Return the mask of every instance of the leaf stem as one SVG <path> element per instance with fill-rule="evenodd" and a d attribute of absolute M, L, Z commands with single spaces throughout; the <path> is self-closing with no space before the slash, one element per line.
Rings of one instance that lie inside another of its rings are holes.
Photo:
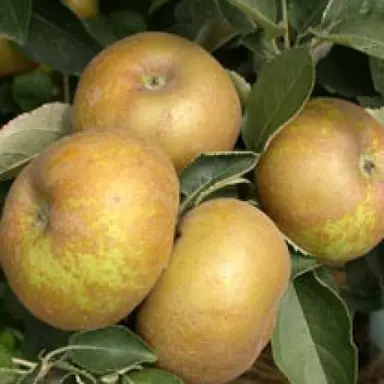
<path fill-rule="evenodd" d="M 31 370 L 26 370 L 22 369 L 12 368 L 0 367 L 0 373 L 5 373 L 16 374 L 22 376 L 24 376 L 28 374 Z"/>
<path fill-rule="evenodd" d="M 85 346 L 68 345 L 63 347 L 62 347 L 52 351 L 50 353 L 46 354 L 44 358 L 41 360 L 49 362 L 50 361 L 57 356 L 65 354 L 67 351 L 72 350 L 81 350 L 92 349 L 92 348 Z M 62 355 L 61 358 L 63 357 Z"/>
<path fill-rule="evenodd" d="M 310 52 L 313 58 L 315 64 L 316 64 L 321 60 L 327 56 L 330 52 L 334 45 L 334 43 L 333 42 L 325 41 L 320 41 L 315 38 L 310 45 Z"/>
<path fill-rule="evenodd" d="M 97 379 L 90 373 L 67 362 L 62 361 L 62 362 L 59 361 L 55 363 L 54 364 L 55 367 L 66 371 L 70 374 L 75 375 L 86 378 L 92 383 L 97 384 Z"/>
<path fill-rule="evenodd" d="M 66 345 L 66 346 L 56 349 L 52 351 L 47 354 L 42 358 L 42 362 L 50 362 L 59 355 L 63 355 L 57 360 L 64 360 L 66 356 L 65 357 L 66 352 L 73 350 L 92 351 L 101 349 L 100 347 L 88 345 Z"/>
<path fill-rule="evenodd" d="M 34 369 L 37 365 L 37 363 L 35 363 L 25 360 L 18 358 L 12 358 L 13 363 L 17 365 L 31 369 Z"/>
<path fill-rule="evenodd" d="M 64 74 L 63 77 L 63 96 L 64 102 L 69 104 L 70 102 L 70 93 L 69 76 L 66 74 Z"/>
<path fill-rule="evenodd" d="M 184 213 L 190 202 L 191 201 L 187 198 L 185 198 L 181 203 L 179 207 L 178 213 L 177 216 L 180 220 L 181 215 L 182 217 Z"/>
<path fill-rule="evenodd" d="M 284 45 L 285 49 L 289 49 L 291 45 L 290 41 L 289 32 L 289 28 L 288 11 L 287 0 L 281 0 L 282 14 L 284 30 Z"/>

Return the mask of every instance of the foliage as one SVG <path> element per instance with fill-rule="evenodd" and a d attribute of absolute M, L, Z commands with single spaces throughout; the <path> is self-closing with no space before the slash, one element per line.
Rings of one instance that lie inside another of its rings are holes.
<path fill-rule="evenodd" d="M 180 176 L 182 199 L 180 214 L 218 194 L 228 194 L 257 205 L 257 196 L 250 171 L 255 167 L 259 156 L 273 135 L 288 121 L 297 115 L 311 96 L 334 96 L 351 100 L 363 106 L 384 124 L 384 8 L 382 0 L 203 0 L 146 0 L 138 1 L 100 0 L 100 16 L 90 20 L 80 20 L 63 2 L 48 0 L 5 0 L 0 3 L 0 33 L 8 38 L 15 47 L 37 63 L 37 67 L 29 71 L 0 78 L 0 187 L 1 204 L 16 175 L 32 159 L 53 142 L 69 133 L 70 106 L 79 76 L 91 59 L 105 47 L 123 37 L 145 30 L 162 30 L 178 34 L 196 42 L 212 53 L 228 71 L 235 84 L 242 102 L 243 114 L 241 136 L 233 152 L 201 154 Z M 342 270 L 344 283 L 336 285 L 330 271 L 291 245 L 293 268 L 291 283 L 282 302 L 272 343 L 273 355 L 276 364 L 292 383 L 351 384 L 356 382 L 358 370 L 357 347 L 352 337 L 354 316 L 358 313 L 369 314 L 382 308 L 384 265 L 380 256 L 381 245 L 362 258 L 347 264 Z M 12 384 L 49 382 L 72 383 L 181 383 L 181 379 L 156 367 L 156 353 L 131 331 L 128 322 L 96 330 L 73 333 L 60 332 L 40 322 L 25 310 L 2 277 L 0 284 L 0 382 Z M 382 346 L 382 317 L 374 316 L 373 342 Z M 381 340 L 374 339 L 379 332 Z"/>

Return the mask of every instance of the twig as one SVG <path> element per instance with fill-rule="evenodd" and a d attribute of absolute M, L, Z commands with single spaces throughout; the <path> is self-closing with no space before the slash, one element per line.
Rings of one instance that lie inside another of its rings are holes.
<path fill-rule="evenodd" d="M 28 368 L 33 369 L 37 366 L 37 363 L 35 363 L 25 360 L 18 358 L 12 358 L 13 363 L 20 366 Z"/>
<path fill-rule="evenodd" d="M 291 45 L 290 41 L 289 32 L 289 28 L 288 11 L 287 0 L 281 0 L 282 11 L 282 15 L 284 28 L 284 45 L 285 49 L 289 49 Z"/>

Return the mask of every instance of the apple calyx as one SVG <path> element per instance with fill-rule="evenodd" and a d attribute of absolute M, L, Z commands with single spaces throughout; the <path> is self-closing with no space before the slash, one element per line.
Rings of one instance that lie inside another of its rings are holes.
<path fill-rule="evenodd" d="M 49 227 L 50 217 L 49 207 L 48 204 L 43 203 L 45 204 L 40 204 L 36 212 L 36 218 L 39 225 L 45 228 Z"/>
<path fill-rule="evenodd" d="M 382 163 L 380 154 L 376 155 L 377 154 L 365 154 L 360 157 L 359 164 L 359 168 L 364 177 L 368 179 L 373 179 L 371 178 L 377 179 L 384 180 L 384 175 L 383 171 L 384 167 L 384 163 Z"/>
<path fill-rule="evenodd" d="M 158 90 L 165 86 L 167 81 L 166 76 L 156 73 L 152 73 L 150 74 L 144 74 L 142 77 L 142 81 L 145 88 L 149 90 Z"/>

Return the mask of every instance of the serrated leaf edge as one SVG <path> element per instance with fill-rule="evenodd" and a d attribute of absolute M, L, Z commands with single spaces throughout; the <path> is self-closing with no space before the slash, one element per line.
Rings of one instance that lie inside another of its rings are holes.
<path fill-rule="evenodd" d="M 321 279 L 316 270 L 312 271 L 314 277 L 318 282 L 321 285 L 329 291 L 333 293 L 334 297 L 339 301 L 344 308 L 344 309 L 349 321 L 349 341 L 354 351 L 355 358 L 355 362 L 356 360 L 358 355 L 358 351 L 355 343 L 354 344 L 353 327 L 353 321 L 350 312 L 346 303 L 341 297 L 339 292 L 337 292 L 334 288 L 330 286 L 325 282 Z M 354 377 L 354 382 L 356 381 L 358 374 L 358 364 L 354 364 L 355 368 Z"/>

